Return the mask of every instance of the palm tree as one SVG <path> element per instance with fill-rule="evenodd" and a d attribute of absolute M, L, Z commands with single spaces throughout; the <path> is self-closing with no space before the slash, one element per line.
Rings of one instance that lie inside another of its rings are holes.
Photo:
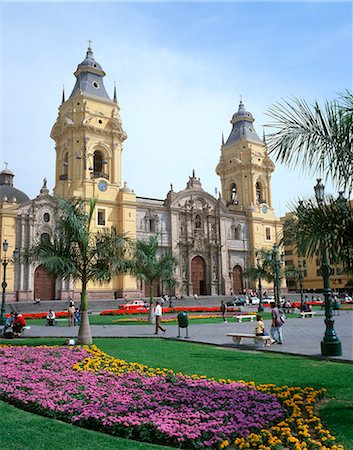
<path fill-rule="evenodd" d="M 158 244 L 157 234 L 149 237 L 148 241 L 138 240 L 136 243 L 133 262 L 133 269 L 134 273 L 137 278 L 145 281 L 150 286 L 150 297 L 149 301 L 150 305 L 149 314 L 149 322 L 153 322 L 153 309 L 154 287 L 155 283 L 161 280 L 165 280 L 168 282 L 173 279 L 173 273 L 174 269 L 178 263 L 177 259 L 170 253 L 167 253 L 157 258 Z"/>
<path fill-rule="evenodd" d="M 94 199 L 90 199 L 88 214 L 86 210 L 86 202 L 82 200 L 72 202 L 59 198 L 57 210 L 59 218 L 57 230 L 51 240 L 47 239 L 36 242 L 28 251 L 29 259 L 38 260 L 52 275 L 81 281 L 81 321 L 77 340 L 77 344 L 92 344 L 92 339 L 88 316 L 88 309 L 87 286 L 89 282 L 96 282 L 100 283 L 109 282 L 113 276 L 128 271 L 129 263 L 126 257 L 128 239 L 123 235 L 117 233 L 114 227 L 98 232 L 92 232 L 90 228 L 96 203 Z"/>
<path fill-rule="evenodd" d="M 289 167 L 298 166 L 307 173 L 321 174 L 324 178 L 329 178 L 345 191 L 350 194 L 353 190 L 353 94 L 348 91 L 340 95 L 338 100 L 324 102 L 324 107 L 320 107 L 316 100 L 311 107 L 304 100 L 296 99 L 276 103 L 268 110 L 268 116 L 274 120 L 266 126 L 277 129 L 277 131 L 267 136 L 269 153 L 273 155 L 276 161 L 283 163 Z"/>
<path fill-rule="evenodd" d="M 316 255 L 322 259 L 324 253 L 328 248 L 331 261 L 334 264 L 343 264 L 345 271 L 353 271 L 353 244 L 351 236 L 353 236 L 353 210 L 351 202 L 345 200 L 341 192 L 337 200 L 331 196 L 327 196 L 324 201 L 318 203 L 313 199 L 301 200 L 292 206 L 293 213 L 290 219 L 285 221 L 283 230 L 284 242 L 293 245 L 298 254 L 312 258 Z"/>

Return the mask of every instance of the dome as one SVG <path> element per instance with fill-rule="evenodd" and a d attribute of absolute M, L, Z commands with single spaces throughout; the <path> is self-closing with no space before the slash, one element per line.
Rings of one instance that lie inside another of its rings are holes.
<path fill-rule="evenodd" d="M 13 172 L 6 168 L 0 172 L 0 203 L 7 202 L 12 203 L 16 203 L 18 204 L 29 200 L 29 197 L 23 192 L 13 187 L 13 180 L 14 176 Z"/>
<path fill-rule="evenodd" d="M 93 56 L 93 52 L 91 48 L 89 47 L 87 50 L 86 56 L 84 60 L 78 65 L 78 68 L 85 67 L 91 67 L 96 69 L 103 70 L 100 64 L 95 60 Z"/>
<path fill-rule="evenodd" d="M 233 143 L 245 140 L 258 142 L 262 142 L 258 136 L 253 126 L 254 119 L 251 113 L 247 111 L 242 101 L 241 100 L 237 112 L 233 114 L 233 116 L 230 122 L 233 126 L 230 134 L 225 144 L 223 145 L 235 144 Z"/>
<path fill-rule="evenodd" d="M 77 66 L 77 69 L 74 74 L 76 78 L 76 82 L 72 92 L 70 98 L 77 94 L 77 93 L 81 93 L 85 95 L 99 97 L 111 100 L 104 87 L 103 78 L 106 75 L 101 66 L 94 58 L 92 49 L 89 47 L 87 50 L 85 59 Z"/>

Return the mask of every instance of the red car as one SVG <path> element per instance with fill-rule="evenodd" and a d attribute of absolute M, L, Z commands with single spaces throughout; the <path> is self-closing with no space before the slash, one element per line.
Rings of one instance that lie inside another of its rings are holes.
<path fill-rule="evenodd" d="M 119 309 L 134 310 L 141 310 L 146 308 L 144 301 L 140 300 L 133 300 L 129 301 L 125 304 L 119 305 Z"/>

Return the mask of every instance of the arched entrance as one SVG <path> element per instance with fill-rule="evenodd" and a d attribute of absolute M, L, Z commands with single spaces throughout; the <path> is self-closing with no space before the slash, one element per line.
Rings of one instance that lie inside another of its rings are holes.
<path fill-rule="evenodd" d="M 237 265 L 233 268 L 233 286 L 234 294 L 238 294 L 243 292 L 243 275 L 241 266 Z"/>
<path fill-rule="evenodd" d="M 35 271 L 34 276 L 34 299 L 47 300 L 51 300 L 55 299 L 55 277 L 49 274 L 48 270 L 42 266 L 38 266 Z"/>
<path fill-rule="evenodd" d="M 197 256 L 192 259 L 191 264 L 191 278 L 193 290 L 193 294 L 202 295 L 207 295 L 206 278 L 206 265 L 204 260 L 201 256 Z"/>

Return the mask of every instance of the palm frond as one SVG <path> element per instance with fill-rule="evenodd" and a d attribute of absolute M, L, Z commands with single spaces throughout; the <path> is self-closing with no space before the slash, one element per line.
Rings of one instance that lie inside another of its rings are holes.
<path fill-rule="evenodd" d="M 347 90 L 346 96 L 339 101 L 326 101 L 323 108 L 315 101 L 311 107 L 304 100 L 294 99 L 275 103 L 269 110 L 267 114 L 273 121 L 265 126 L 277 129 L 267 137 L 269 152 L 275 159 L 291 168 L 300 167 L 304 173 L 313 174 L 321 173 L 324 178 L 330 178 L 340 187 L 349 192 L 353 191 L 353 129 L 352 96 Z"/>

